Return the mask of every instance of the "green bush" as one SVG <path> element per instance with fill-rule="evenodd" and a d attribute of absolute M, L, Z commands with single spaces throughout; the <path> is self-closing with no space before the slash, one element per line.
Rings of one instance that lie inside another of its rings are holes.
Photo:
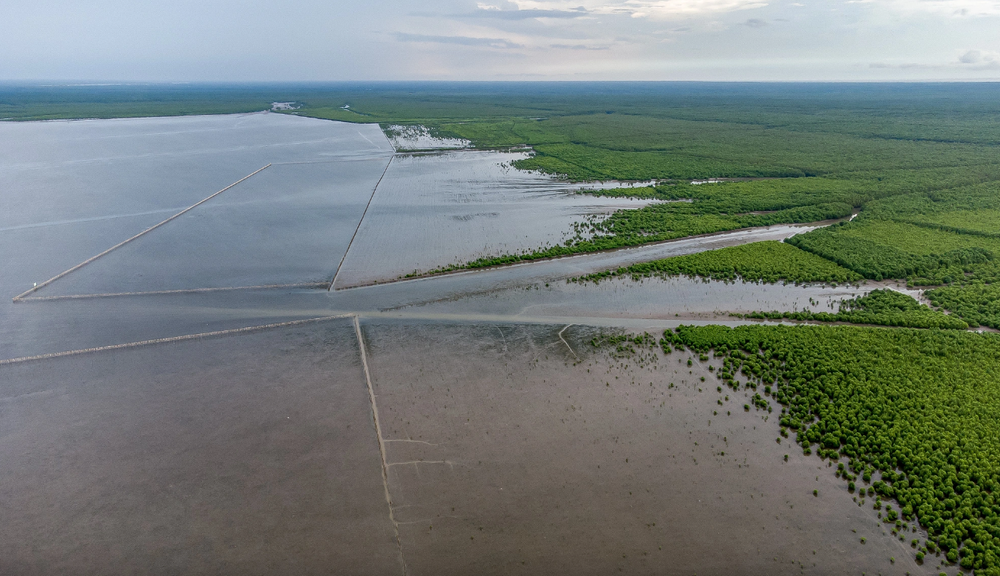
<path fill-rule="evenodd" d="M 879 289 L 871 292 L 865 296 L 847 300 L 841 302 L 839 312 L 835 313 L 802 311 L 798 312 L 755 312 L 737 315 L 744 318 L 778 320 L 786 319 L 804 321 L 837 322 L 920 328 L 967 329 L 970 325 L 960 318 L 949 316 L 920 304 L 910 296 L 887 289 Z"/>
<path fill-rule="evenodd" d="M 637 264 L 615 270 L 592 274 L 578 280 L 595 282 L 612 277 L 628 277 L 636 280 L 646 277 L 657 276 L 661 277 L 678 276 L 698 277 L 728 281 L 739 280 L 770 283 L 785 281 L 799 283 L 815 282 L 820 283 L 840 284 L 862 280 L 860 275 L 785 243 L 773 241 L 764 241 Z"/>
<path fill-rule="evenodd" d="M 954 331 L 808 326 L 752 326 L 734 328 L 685 326 L 665 333 L 660 346 L 683 345 L 693 350 L 723 354 L 723 370 L 730 374 L 744 372 L 753 383 L 770 383 L 775 390 L 773 398 L 785 408 L 779 425 L 795 424 L 796 438 L 807 455 L 813 445 L 825 446 L 830 438 L 839 438 L 839 456 L 852 471 L 875 470 L 881 476 L 868 490 L 880 496 L 872 506 L 879 510 L 883 499 L 897 503 L 899 508 L 887 507 L 886 519 L 891 522 L 911 513 L 953 563 L 964 557 L 984 570 L 999 569 L 1000 547 L 1000 503 L 994 496 L 1000 488 L 1000 379 L 1000 335 Z"/>

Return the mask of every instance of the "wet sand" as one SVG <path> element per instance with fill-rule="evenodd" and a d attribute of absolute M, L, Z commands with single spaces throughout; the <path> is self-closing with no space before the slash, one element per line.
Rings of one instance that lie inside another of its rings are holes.
<path fill-rule="evenodd" d="M 686 367 L 687 354 L 654 355 L 646 362 L 615 360 L 587 344 L 596 330 L 581 327 L 539 326 L 421 323 L 368 320 L 363 323 L 382 426 L 388 444 L 389 482 L 406 564 L 411 574 L 708 574 L 741 573 L 794 574 L 931 573 L 930 568 L 915 565 L 910 546 L 882 533 L 873 509 L 858 506 L 824 461 L 790 445 L 776 443 L 778 423 L 764 420 L 762 411 L 743 412 L 744 396 L 726 389 L 731 399 L 718 406 L 715 377 L 700 363 Z"/>
<path fill-rule="evenodd" d="M 341 290 L 286 288 L 92 297 L 103 292 L 137 292 L 330 279 L 359 220 L 378 173 L 393 152 L 378 128 L 259 114 L 211 118 L 0 124 L 0 140 L 23 142 L 0 162 L 0 188 L 16 192 L 0 198 L 0 251 L 6 255 L 0 285 L 0 434 L 0 574 L 202 574 L 732 573 L 815 574 L 928 572 L 912 563 L 909 547 L 883 535 L 871 509 L 858 507 L 821 461 L 774 441 L 778 427 L 732 397 L 722 415 L 705 369 L 676 363 L 677 353 L 650 364 L 616 361 L 586 344 L 598 326 L 657 331 L 683 323 L 745 323 L 726 316 L 728 311 L 826 309 L 838 299 L 866 292 L 874 286 L 827 288 L 708 282 L 687 279 L 613 280 L 596 285 L 566 284 L 566 278 L 640 261 L 792 235 L 810 227 L 773 226 L 611 252 Z M 271 161 L 273 169 L 37 293 L 58 299 L 12 302 L 9 298 L 184 208 Z M 359 315 L 384 443 L 380 446 L 353 317 L 203 338 L 197 334 L 336 315 Z M 479 198 L 455 196 L 454 229 L 481 232 Z M 7 359 L 174 337 L 184 339 L 12 364 Z M 399 245 L 405 226 L 375 227 L 400 233 L 392 242 L 359 234 L 358 252 L 375 258 Z M 547 180 L 532 189 L 542 200 L 562 194 Z M 455 242 L 434 243 L 433 258 L 451 257 Z M 420 200 L 436 208 L 444 199 Z"/>
<path fill-rule="evenodd" d="M 871 509 L 857 506 L 823 461 L 776 441 L 777 426 L 760 411 L 743 412 L 743 393 L 717 394 L 706 362 L 686 367 L 687 354 L 651 354 L 620 361 L 588 344 L 597 329 L 577 326 L 366 319 L 360 322 L 382 433 L 388 484 L 382 484 L 382 460 L 357 339 L 350 318 L 244 334 L 0 367 L 5 389 L 0 430 L 0 490 L 5 496 L 5 519 L 0 540 L 0 572 L 18 574 L 200 574 L 337 573 L 366 574 L 667 574 L 752 572 L 774 574 L 931 573 L 912 563 L 909 546 L 883 533 Z"/>
<path fill-rule="evenodd" d="M 0 526 L 0 574 L 18 574 L 395 574 L 399 573 L 398 549 L 385 502 L 379 454 L 356 338 L 349 319 L 230 337 L 193 341 L 0 367 L 3 395 L 0 407 L 0 485 L 4 509 Z"/>
<path fill-rule="evenodd" d="M 527 157 L 526 153 L 464 150 L 427 154 L 397 154 L 381 180 L 353 244 L 338 273 L 335 289 L 395 280 L 415 272 L 423 273 L 452 264 L 463 264 L 478 258 L 518 253 L 564 242 L 573 231 L 573 224 L 591 216 L 605 216 L 623 208 L 637 208 L 649 205 L 653 201 L 600 197 L 578 194 L 579 190 L 613 188 L 623 184 L 616 182 L 594 183 L 570 183 L 545 174 L 517 170 L 510 166 L 514 161 Z"/>

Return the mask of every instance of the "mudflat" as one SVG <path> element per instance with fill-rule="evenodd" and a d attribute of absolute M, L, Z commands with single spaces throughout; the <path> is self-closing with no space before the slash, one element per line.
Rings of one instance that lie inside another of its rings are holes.
<path fill-rule="evenodd" d="M 387 511 L 379 454 L 357 341 L 351 321 L 346 319 L 215 339 L 195 340 L 0 367 L 5 392 L 0 409 L 0 488 L 4 516 L 0 527 L 0 574 L 398 574 L 398 549 Z"/>
<path fill-rule="evenodd" d="M 768 412 L 742 407 L 750 399 L 723 387 L 707 366 L 720 363 L 677 352 L 667 355 L 653 350 L 624 360 L 588 344 L 598 331 L 585 327 L 422 323 L 368 320 L 362 323 L 387 452 L 389 487 L 408 574 L 717 574 L 738 572 L 772 574 L 931 573 L 930 566 L 916 566 L 909 545 L 885 534 L 871 506 L 859 506 L 822 460 L 779 438 L 776 416 L 765 421 Z"/>

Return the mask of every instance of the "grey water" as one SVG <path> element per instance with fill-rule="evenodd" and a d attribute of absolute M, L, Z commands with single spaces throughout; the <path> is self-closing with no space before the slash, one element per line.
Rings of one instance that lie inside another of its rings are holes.
<path fill-rule="evenodd" d="M 455 260 L 558 241 L 575 219 L 639 203 L 574 194 L 578 187 L 544 175 L 517 171 L 509 166 L 521 153 L 459 151 L 428 155 L 397 155 L 378 126 L 340 123 L 267 113 L 245 115 L 112 120 L 0 123 L 0 238 L 0 358 L 15 358 L 342 313 L 421 317 L 551 319 L 555 321 L 639 321 L 645 318 L 697 320 L 696 314 L 718 310 L 793 309 L 808 301 L 861 291 L 696 282 L 683 279 L 588 286 L 566 284 L 567 278 L 635 262 L 760 240 L 780 240 L 811 227 L 779 226 L 682 240 L 631 249 L 372 286 L 325 290 L 345 258 L 337 288 L 392 279 L 409 271 L 446 264 Z M 172 221 L 13 303 L 13 297 L 133 236 L 269 164 L 265 170 Z M 264 285 L 284 285 L 279 289 L 245 289 Z"/>
<path fill-rule="evenodd" d="M 338 276 L 335 289 L 397 279 L 409 273 L 421 273 L 451 264 L 462 264 L 480 258 L 517 253 L 562 243 L 571 235 L 573 224 L 589 216 L 607 214 L 621 208 L 635 208 L 648 205 L 649 201 L 591 196 L 578 194 L 579 190 L 615 188 L 622 184 L 617 182 L 578 184 L 562 181 L 541 173 L 517 170 L 510 164 L 527 156 L 525 152 L 452 151 L 432 154 L 400 154 L 395 157 L 386 172 Z"/>
<path fill-rule="evenodd" d="M 245 573 L 287 565 L 295 572 L 323 572 L 336 565 L 351 573 L 390 573 L 402 557 L 401 536 L 411 562 L 439 557 L 434 547 L 412 541 L 425 506 L 456 506 L 432 495 L 443 487 L 465 499 L 488 492 L 449 488 L 495 482 L 493 468 L 457 466 L 460 475 L 440 478 L 405 450 L 439 448 L 437 438 L 469 438 L 468 417 L 451 426 L 435 414 L 435 439 L 411 439 L 410 422 L 427 421 L 430 407 L 454 408 L 452 393 L 424 394 L 414 383 L 460 382 L 468 403 L 492 418 L 494 434 L 477 436 L 476 458 L 504 464 L 509 495 L 530 484 L 511 464 L 503 434 L 530 421 L 521 406 L 549 406 L 557 390 L 534 372 L 535 338 L 560 354 L 545 366 L 577 391 L 580 380 L 568 367 L 575 331 L 590 335 L 598 327 L 659 331 L 679 324 L 746 323 L 725 312 L 808 307 L 815 310 L 871 288 L 767 285 L 673 278 L 579 284 L 566 279 L 631 263 L 761 240 L 781 240 L 813 226 L 776 226 L 525 264 L 389 282 L 406 270 L 559 240 L 574 220 L 638 203 L 581 196 L 566 182 L 509 168 L 516 154 L 461 150 L 435 155 L 397 155 L 377 126 L 346 124 L 267 113 L 237 116 L 1 124 L 0 193 L 0 489 L 9 518 L 0 526 L 0 572 L 25 574 L 134 572 Z M 651 407 L 626 393 L 624 405 L 597 403 L 607 421 L 634 429 L 634 410 Z M 534 455 L 533 466 L 556 481 L 535 484 L 547 500 L 562 480 L 550 457 Z M 573 453 L 550 441 L 566 428 L 554 417 L 531 433 L 556 454 Z M 509 515 L 498 521 L 477 512 L 476 523 L 513 528 Z M 600 515 L 635 528 L 631 510 Z M 53 277 L 131 238 L 136 238 L 47 284 Z M 218 195 L 145 234 L 136 235 L 220 191 Z M 531 401 L 517 389 L 549 390 L 543 401 Z M 618 484 L 635 482 L 631 472 L 619 467 Z M 447 521 L 434 519 L 434 533 L 449 534 Z M 342 287 L 330 285 L 343 259 Z M 515 403 L 489 404 L 500 391 Z M 386 424 L 379 433 L 376 395 Z M 513 357 L 520 373 L 504 377 Z M 556 508 L 576 505 L 579 493 L 571 496 Z M 663 440 L 644 433 L 661 454 Z M 281 329 L 231 331 L 277 324 Z M 465 458 L 450 445 L 447 459 Z M 614 417 L 627 405 L 633 418 Z M 516 502 L 510 510 L 535 510 Z"/>

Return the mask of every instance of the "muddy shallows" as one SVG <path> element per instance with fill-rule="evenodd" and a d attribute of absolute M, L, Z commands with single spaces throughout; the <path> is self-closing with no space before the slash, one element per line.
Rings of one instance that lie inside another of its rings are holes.
<path fill-rule="evenodd" d="M 362 319 L 361 324 L 379 417 L 392 510 L 407 574 L 894 574 L 934 572 L 930 565 L 916 566 L 909 544 L 885 533 L 870 505 L 859 507 L 825 462 L 778 436 L 777 414 L 755 409 L 743 392 L 722 387 L 716 376 L 720 361 L 695 354 L 646 350 L 624 359 L 589 344 L 597 329 L 575 326 L 420 323 Z"/>
<path fill-rule="evenodd" d="M 343 319 L 254 333 L 0 366 L 0 574 L 39 574 L 400 574 L 399 551 L 385 496 L 380 453 L 372 417 L 371 404 L 353 322 Z"/>

